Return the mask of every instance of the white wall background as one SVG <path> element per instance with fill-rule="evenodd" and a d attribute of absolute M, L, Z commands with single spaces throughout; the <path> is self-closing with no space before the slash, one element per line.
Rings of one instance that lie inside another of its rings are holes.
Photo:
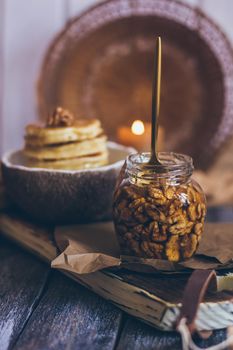
<path fill-rule="evenodd" d="M 21 147 L 23 140 L 23 132 L 25 124 L 36 119 L 36 101 L 35 86 L 44 54 L 49 43 L 54 36 L 65 24 L 68 19 L 77 15 L 91 5 L 102 0 L 0 0 L 0 155 L 6 150 Z M 233 8 L 233 0 L 182 0 L 185 2 L 199 7 L 217 22 L 222 27 L 233 43 L 233 22 L 232 18 Z"/>

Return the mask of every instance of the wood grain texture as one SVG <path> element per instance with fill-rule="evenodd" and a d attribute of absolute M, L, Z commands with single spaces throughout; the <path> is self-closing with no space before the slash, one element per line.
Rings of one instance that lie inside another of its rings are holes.
<path fill-rule="evenodd" d="M 28 319 L 36 306 L 39 299 L 42 293 L 48 277 L 49 271 L 49 267 L 40 261 L 33 258 L 30 254 L 26 253 L 19 248 L 5 241 L 0 236 L 0 349 L 5 350 L 10 349 L 16 341 L 19 335 L 22 331 Z"/>
<path fill-rule="evenodd" d="M 179 335 L 175 332 L 163 332 L 156 330 L 149 326 L 144 325 L 143 323 L 135 319 L 128 317 L 127 321 L 123 330 L 120 337 L 118 345 L 116 350 L 155 350 L 165 350 L 169 349 L 176 350 L 181 350 L 181 340 Z M 225 340 L 226 336 L 226 330 L 220 330 L 218 331 L 214 331 L 212 336 L 207 340 L 203 340 L 196 336 L 195 341 L 198 346 L 205 348 L 209 346 L 217 344 Z"/>
<path fill-rule="evenodd" d="M 142 275 L 134 273 L 127 273 L 123 271 L 100 271 L 90 274 L 82 274 L 78 275 L 66 271 L 65 273 L 70 277 L 106 299 L 111 301 L 124 311 L 143 320 L 147 323 L 164 330 L 172 330 L 175 321 L 179 313 L 179 309 L 185 284 L 187 280 L 188 276 L 179 276 L 179 284 L 176 276 Z M 51 239 L 50 234 L 40 229 L 35 225 L 30 224 L 14 216 L 1 214 L 0 219 L 1 230 L 6 236 L 24 246 L 49 262 L 56 252 L 53 241 Z M 232 290 L 232 281 L 229 280 L 228 291 L 222 291 L 215 294 L 208 293 L 205 299 L 205 302 L 200 305 L 197 321 L 197 328 L 203 330 L 224 328 L 232 324 L 233 320 L 233 305 L 231 301 L 233 293 Z M 219 276 L 219 284 L 221 278 Z"/>
<path fill-rule="evenodd" d="M 130 317 L 125 316 L 126 322 L 123 326 L 123 331 L 121 334 L 121 327 L 116 326 L 121 322 L 121 316 L 115 312 L 115 308 L 100 298 L 55 272 L 43 296 L 34 312 L 24 328 L 24 330 L 13 348 L 18 349 L 110 349 L 153 349 L 157 349 L 161 350 L 168 349 L 180 349 L 180 336 L 173 332 L 160 332 Z M 1 240 L 0 257 L 4 256 L 9 270 L 9 261 L 6 257 L 17 252 L 17 258 L 13 261 L 22 267 L 22 261 L 28 254 L 21 252 L 16 247 Z M 207 341 L 198 341 L 199 345 L 204 346 L 215 344 L 225 339 L 225 331 L 218 331 Z M 0 324 L 6 321 L 6 315 L 1 312 L 2 298 L 2 290 L 1 288 L 0 309 Z M 11 274 L 12 278 L 11 283 L 11 287 L 15 287 L 18 282 L 18 274 Z M 0 258 L 0 275 L 5 274 L 5 265 Z M 39 263 L 36 259 L 31 258 L 30 265 Z M 9 315 L 15 310 L 12 303 L 9 309 Z M 12 346 L 4 347 L 0 341 L 0 349 L 7 349 L 12 348 Z M 2 286 L 2 280 L 0 276 L 0 286 Z M 118 333 L 119 341 L 116 343 Z M 0 337 L 1 341 L 6 338 Z M 26 270 L 28 275 L 28 267 Z"/>
<path fill-rule="evenodd" d="M 116 350 L 125 350 L 123 349 L 132 350 L 148 350 L 152 349 L 161 350 L 169 349 L 176 350 L 181 349 L 181 343 L 180 336 L 175 332 L 167 332 L 165 333 L 161 331 L 155 330 L 152 327 L 145 325 L 141 322 L 132 318 L 133 317 L 128 317 L 120 337 L 120 339 Z"/>
<path fill-rule="evenodd" d="M 114 348 L 120 326 L 122 312 L 112 305 L 63 276 L 55 272 L 49 282 L 47 290 L 29 321 L 26 328 L 21 335 L 14 348 L 15 350 L 44 349 L 48 350 L 53 349 L 75 349 L 91 349 L 110 350 Z"/>
<path fill-rule="evenodd" d="M 116 340 L 117 334 L 113 330 L 112 324 L 119 320 L 119 316 L 113 321 L 114 313 L 110 304 L 105 301 L 102 305 L 102 300 L 98 297 L 63 277 L 55 273 L 43 297 L 25 327 L 14 349 L 103 349 L 113 349 L 114 343 L 117 350 L 122 349 L 157 349 L 161 350 L 168 349 L 180 349 L 180 336 L 173 332 L 160 332 L 130 317 L 125 316 L 126 323 L 123 326 L 123 333 L 118 327 L 119 340 L 116 345 Z M 197 341 L 200 346 L 205 346 L 215 344 L 225 339 L 225 331 L 218 331 L 207 341 Z M 5 261 L 9 261 L 5 256 L 11 256 L 14 251 L 19 251 L 16 247 L 1 240 L 1 245 L 4 249 Z M 20 265 L 26 254 L 22 253 L 17 255 L 15 262 Z M 14 275 L 11 282 L 12 288 L 16 283 L 19 277 Z M 5 269 L 2 259 L 0 265 L 0 277 Z M 0 321 L 1 325 L 5 319 L 5 314 L 1 312 Z M 31 265 L 38 264 L 37 259 L 31 258 Z M 10 313 L 14 310 L 11 304 Z M 0 304 L 1 306 L 2 298 L 2 294 L 1 292 Z M 2 343 L 0 343 L 0 348 L 4 349 Z M 0 253 L 2 257 L 2 249 L 0 249 Z"/>
<path fill-rule="evenodd" d="M 48 262 L 54 259 L 58 255 L 58 250 L 55 245 L 53 237 L 53 228 L 46 228 L 42 226 L 36 225 L 38 226 L 33 225 L 32 223 L 18 217 L 13 214 L 11 215 L 11 219 L 10 221 L 8 215 L 1 213 L 0 218 L 0 228 L 2 232 L 12 232 L 9 238 L 19 243 L 23 241 L 23 246 L 37 255 Z"/>
<path fill-rule="evenodd" d="M 157 349 L 161 350 L 168 349 L 180 349 L 180 336 L 173 332 L 163 332 L 156 330 L 131 317 L 124 316 L 126 323 L 122 323 L 122 313 L 113 306 L 102 299 L 55 272 L 45 289 L 42 298 L 38 300 L 34 306 L 34 312 L 29 314 L 26 320 L 22 325 L 19 338 L 16 335 L 16 341 L 11 344 L 15 344 L 14 349 L 47 349 L 118 349 Z M 153 278 L 145 276 L 145 280 L 137 281 L 137 274 L 129 274 L 122 272 L 125 276 L 118 274 L 118 278 L 136 285 L 140 284 L 141 289 L 153 288 Z M 16 228 L 22 232 L 22 228 L 34 235 L 39 239 L 43 240 L 45 245 L 53 243 L 50 237 L 46 242 L 45 236 L 42 230 L 34 232 L 32 226 L 23 226 L 23 220 L 17 227 L 17 221 L 13 221 Z M 208 341 L 197 340 L 198 345 L 204 347 L 218 343 L 225 339 L 225 331 L 220 330 L 214 333 Z M 107 291 L 111 277 L 109 276 L 105 279 L 99 280 L 99 288 L 103 291 Z M 4 247 L 4 254 L 0 251 L 0 257 L 4 256 L 9 270 L 9 259 L 6 259 L 7 254 L 14 252 L 15 247 L 10 245 L 7 251 Z M 2 299 L 2 290 L 0 287 L 0 325 L 6 322 L 7 316 L 1 313 Z M 10 273 L 14 282 L 10 282 L 12 287 L 18 286 L 18 276 L 17 271 L 14 274 Z M 0 286 L 2 286 L 2 270 L 4 275 L 5 265 L 0 258 Z M 14 264 L 22 266 L 20 257 L 25 255 L 22 253 L 18 259 L 14 260 Z M 80 282 L 84 284 L 96 279 L 93 273 L 93 277 Z M 31 269 L 25 268 L 24 271 L 25 275 L 31 274 Z M 48 257 L 55 254 L 46 249 L 46 254 Z M 6 225 L 6 216 L 4 221 L 0 221 L 0 224 L 4 223 L 4 228 L 10 227 Z M 11 313 L 15 306 L 12 302 L 13 307 L 9 308 L 7 315 Z M 169 283 L 167 286 L 168 293 L 173 289 Z M 9 343 L 9 337 L 0 337 Z M 0 342 L 0 349 L 9 349 L 9 345 L 6 347 L 2 347 Z M 17 239 L 17 235 L 11 238 Z M 135 310 L 140 304 L 139 302 L 137 307 L 135 304 Z M 91 282 L 95 285 L 95 280 Z M 124 288 L 121 292 L 125 293 Z M 32 258 L 31 266 L 34 260 Z M 104 276 L 106 274 L 98 273 Z M 150 309 L 150 313 L 154 310 Z"/>

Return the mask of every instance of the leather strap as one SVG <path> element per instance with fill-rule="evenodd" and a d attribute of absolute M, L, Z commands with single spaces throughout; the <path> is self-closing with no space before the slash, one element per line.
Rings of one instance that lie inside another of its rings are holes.
<path fill-rule="evenodd" d="M 207 290 L 211 289 L 213 291 L 217 291 L 217 281 L 216 274 L 214 270 L 195 270 L 190 277 L 185 288 L 183 296 L 182 305 L 179 318 L 178 317 L 177 326 L 178 326 L 181 320 L 185 318 L 187 327 L 188 327 L 191 334 L 196 331 L 195 321 L 200 302 L 202 302 Z"/>

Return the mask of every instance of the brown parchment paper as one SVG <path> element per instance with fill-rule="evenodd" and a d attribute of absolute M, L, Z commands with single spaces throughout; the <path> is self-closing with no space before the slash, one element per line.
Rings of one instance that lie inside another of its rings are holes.
<path fill-rule="evenodd" d="M 120 250 L 117 241 L 112 221 L 106 223 L 98 223 L 85 225 L 81 225 L 57 227 L 55 231 L 55 239 L 61 253 L 57 258 L 52 261 L 52 267 L 69 271 L 80 274 L 91 273 L 105 268 L 114 267 L 122 267 L 136 271 L 150 273 L 157 272 L 186 272 L 190 269 L 214 269 L 233 268 L 233 223 L 206 223 L 204 233 L 197 252 L 194 257 L 183 262 L 177 263 L 169 262 L 165 260 L 151 259 L 141 259 L 136 257 L 120 256 Z"/>

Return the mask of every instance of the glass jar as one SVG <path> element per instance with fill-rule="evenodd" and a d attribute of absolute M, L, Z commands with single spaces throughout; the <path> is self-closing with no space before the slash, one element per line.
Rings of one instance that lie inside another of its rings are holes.
<path fill-rule="evenodd" d="M 114 196 L 113 212 L 114 224 L 121 250 L 121 255 L 132 255 L 144 258 L 163 259 L 176 262 L 189 258 L 196 252 L 203 230 L 203 226 L 206 213 L 206 201 L 205 196 L 200 186 L 191 177 L 193 170 L 193 162 L 191 157 L 182 154 L 161 152 L 158 157 L 163 165 L 149 165 L 150 153 L 141 153 L 130 155 L 127 159 L 120 173 Z"/>

